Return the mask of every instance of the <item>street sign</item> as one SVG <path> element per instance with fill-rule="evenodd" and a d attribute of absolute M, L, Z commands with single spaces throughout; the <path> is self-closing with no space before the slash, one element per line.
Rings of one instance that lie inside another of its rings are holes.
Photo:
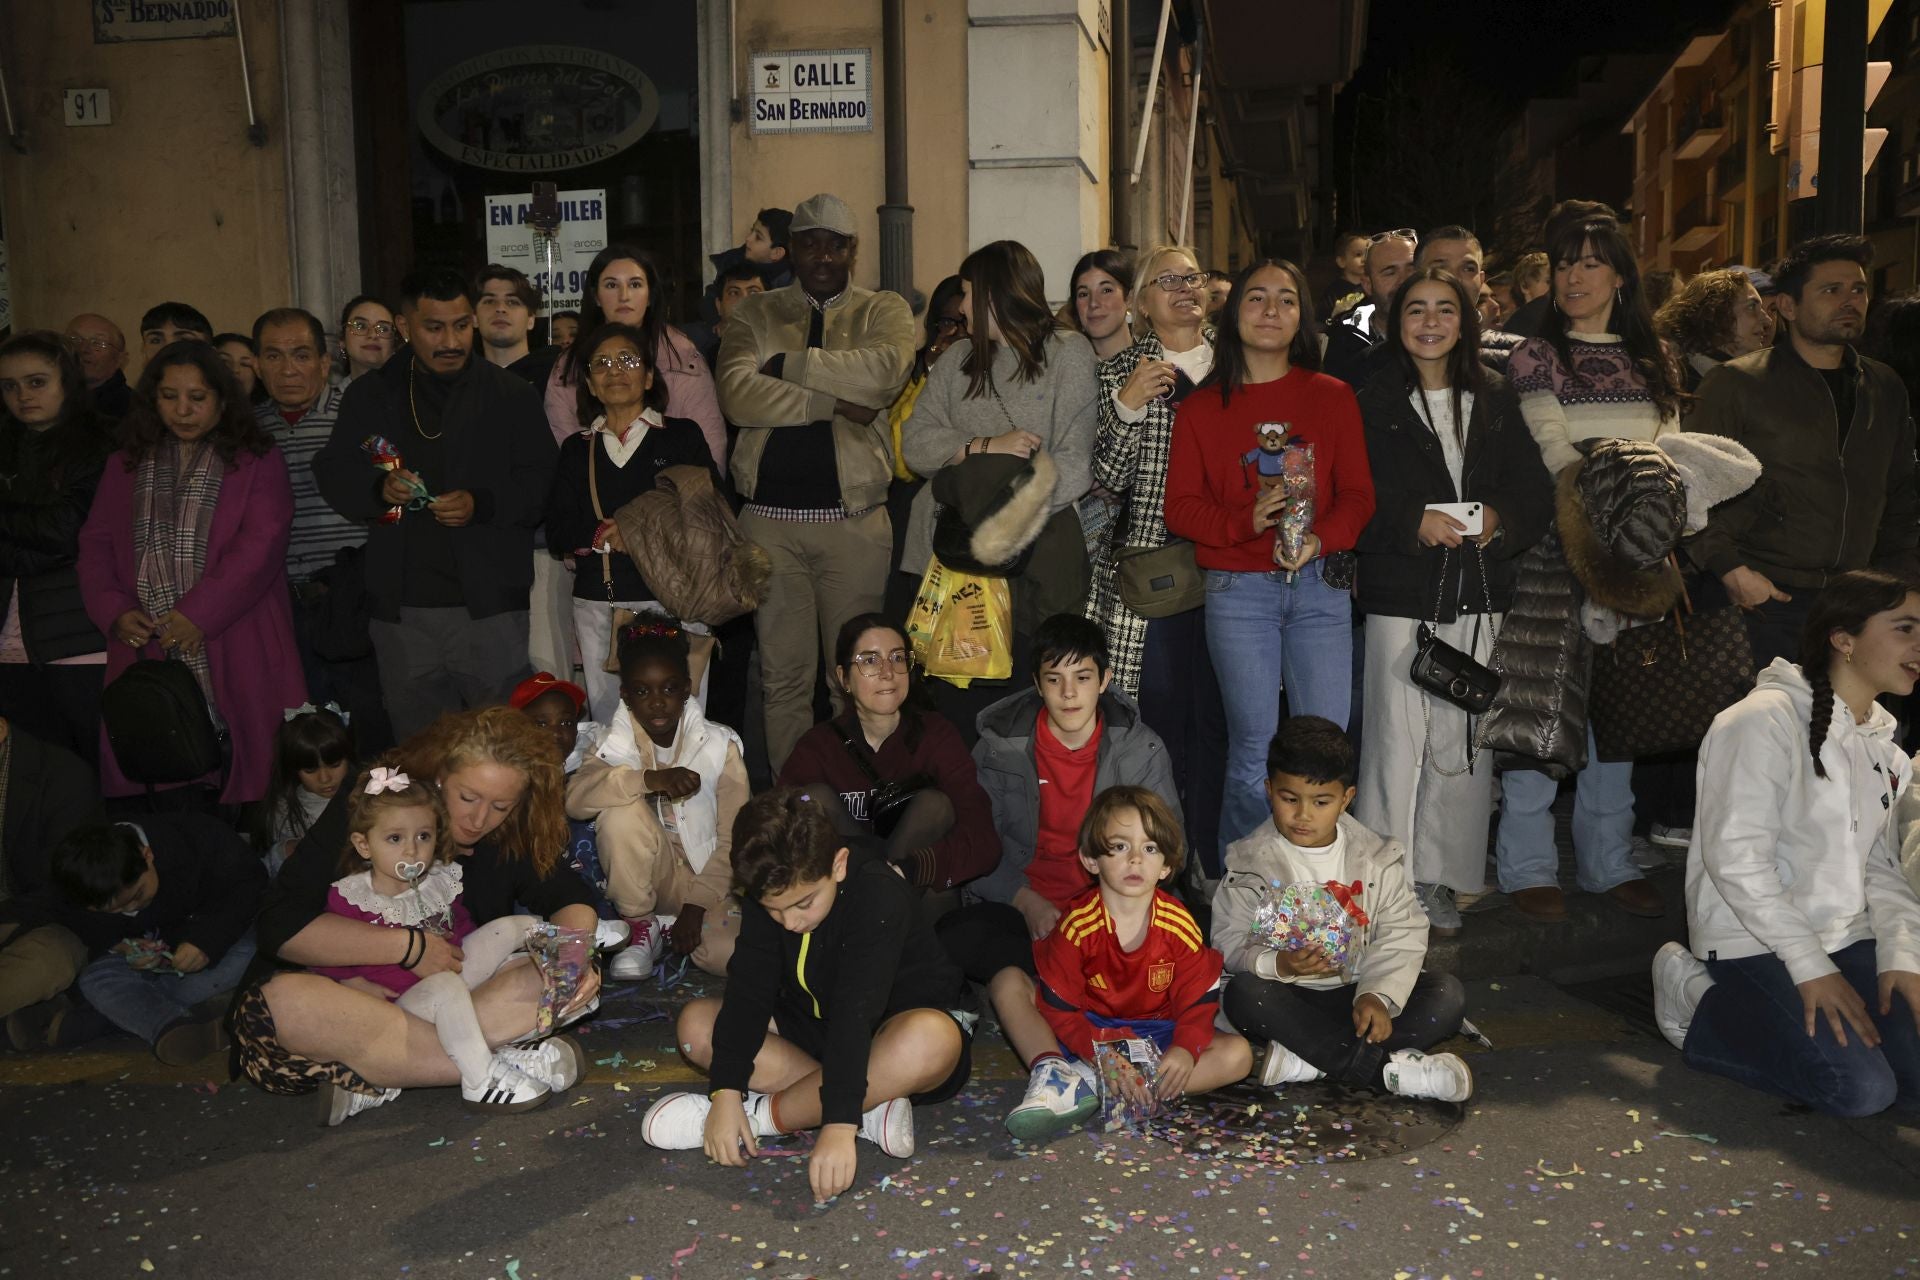
<path fill-rule="evenodd" d="M 842 49 L 753 53 L 750 62 L 751 103 L 749 109 L 751 132 L 758 134 L 872 131 L 871 49 Z"/>

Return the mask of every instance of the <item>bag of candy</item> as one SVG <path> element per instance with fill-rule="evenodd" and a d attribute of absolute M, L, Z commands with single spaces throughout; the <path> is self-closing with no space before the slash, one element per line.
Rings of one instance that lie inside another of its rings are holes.
<path fill-rule="evenodd" d="M 543 979 L 543 991 L 536 1018 L 536 1033 L 543 1035 L 553 1030 L 557 1021 L 575 1001 L 583 979 L 591 964 L 595 940 L 593 932 L 569 929 L 543 922 L 529 931 L 526 947 Z"/>
<path fill-rule="evenodd" d="M 121 955 L 132 969 L 141 972 L 178 972 L 174 969 L 172 952 L 164 940 L 156 938 L 129 938 L 115 944 L 111 949 L 112 953 Z"/>
<path fill-rule="evenodd" d="M 1095 1041 L 1095 1065 L 1099 1088 L 1103 1132 L 1114 1132 L 1124 1129 L 1137 1134 L 1143 1132 L 1147 1123 L 1156 1116 L 1160 1108 L 1154 1090 L 1161 1055 L 1155 1042 L 1149 1038 L 1127 1035 L 1125 1027 L 1115 1030 L 1114 1038 Z"/>
<path fill-rule="evenodd" d="M 1294 560 L 1300 555 L 1311 532 L 1316 513 L 1317 486 L 1314 468 L 1314 445 L 1308 444 L 1287 444 L 1281 455 L 1280 485 L 1286 494 L 1278 522 L 1274 550 L 1274 560 Z M 1292 582 L 1297 574 L 1289 569 L 1285 581 Z"/>
<path fill-rule="evenodd" d="M 1327 886 L 1305 883 L 1285 885 L 1272 884 L 1257 911 L 1248 938 L 1275 951 L 1295 951 L 1311 947 L 1320 948 L 1343 974 L 1351 976 L 1358 957 L 1356 953 L 1360 938 L 1357 928 L 1368 922 L 1356 901 L 1351 909 Z"/>

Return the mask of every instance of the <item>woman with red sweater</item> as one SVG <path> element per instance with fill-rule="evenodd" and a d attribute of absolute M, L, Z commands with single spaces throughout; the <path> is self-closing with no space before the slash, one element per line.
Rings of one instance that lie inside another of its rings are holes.
<path fill-rule="evenodd" d="M 1173 433 L 1165 501 L 1166 527 L 1195 544 L 1196 562 L 1207 573 L 1206 628 L 1210 655 L 1227 689 L 1228 757 L 1220 830 L 1222 848 L 1252 831 L 1271 816 L 1265 793 L 1267 747 L 1276 731 L 1283 684 L 1291 714 L 1321 715 L 1345 728 L 1351 705 L 1353 647 L 1350 594 L 1323 579 L 1327 556 L 1351 551 L 1376 506 L 1363 429 L 1354 396 L 1345 383 L 1317 372 L 1319 349 L 1310 325 L 1312 305 L 1304 274 L 1291 262 L 1266 260 L 1239 273 L 1226 303 L 1210 376 L 1181 406 Z M 1287 443 L 1313 446 L 1316 495 L 1313 525 L 1298 555 L 1290 558 L 1275 543 L 1285 492 L 1262 478 L 1262 450 L 1277 430 Z"/>

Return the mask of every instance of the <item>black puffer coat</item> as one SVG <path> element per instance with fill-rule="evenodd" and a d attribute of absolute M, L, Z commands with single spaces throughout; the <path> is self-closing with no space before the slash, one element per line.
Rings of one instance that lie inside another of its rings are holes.
<path fill-rule="evenodd" d="M 105 651 L 106 641 L 84 610 L 76 572 L 79 532 L 86 519 L 105 464 L 106 429 L 89 415 L 83 415 L 38 433 L 9 418 L 0 421 L 0 618 L 12 608 L 17 585 L 22 638 L 30 661 L 35 665 Z"/>
<path fill-rule="evenodd" d="M 1482 726 L 1482 745 L 1503 755 L 1502 767 L 1539 769 L 1559 778 L 1578 771 L 1586 765 L 1588 698 L 1592 646 L 1582 618 L 1587 601 L 1637 620 L 1657 618 L 1673 606 L 1681 591 L 1679 574 L 1667 560 L 1686 528 L 1685 487 L 1672 461 L 1653 442 L 1624 439 L 1591 441 L 1589 455 L 1559 476 L 1555 528 L 1521 558 L 1512 608 L 1506 614 L 1492 663 L 1505 679 Z"/>
<path fill-rule="evenodd" d="M 1394 366 L 1368 384 L 1358 397 L 1377 502 L 1374 513 L 1357 541 L 1356 601 L 1365 614 L 1433 620 L 1437 595 L 1441 623 L 1486 610 L 1488 593 L 1495 612 L 1505 612 L 1512 600 L 1519 556 L 1543 537 L 1552 522 L 1552 483 L 1508 381 L 1489 372 L 1469 414 L 1465 440 L 1462 492 L 1456 493 L 1439 438 L 1413 402 L 1401 371 Z M 1486 589 L 1480 584 L 1479 555 L 1420 545 L 1417 535 L 1428 504 L 1478 500 L 1498 513 L 1503 533 L 1485 549 Z M 1462 585 L 1462 567 L 1471 560 L 1475 566 Z M 1445 562 L 1449 581 L 1443 587 L 1438 578 Z"/>

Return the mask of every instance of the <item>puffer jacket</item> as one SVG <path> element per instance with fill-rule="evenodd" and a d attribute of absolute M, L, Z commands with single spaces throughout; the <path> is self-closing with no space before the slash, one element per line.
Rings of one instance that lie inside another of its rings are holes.
<path fill-rule="evenodd" d="M 1685 489 L 1678 470 L 1655 443 L 1630 439 L 1605 439 L 1583 444 L 1589 455 L 1560 473 L 1554 529 L 1521 558 L 1513 604 L 1505 618 L 1491 663 L 1504 680 L 1480 729 L 1483 746 L 1504 756 L 1503 767 L 1540 769 L 1558 778 L 1577 772 L 1587 764 L 1587 707 L 1592 647 L 1582 616 L 1588 602 L 1635 619 L 1656 619 L 1672 607 L 1682 591 L 1678 572 L 1667 560 L 1686 529 Z"/>
<path fill-rule="evenodd" d="M 106 651 L 106 640 L 85 611 L 77 574 L 79 534 L 89 512 L 105 466 L 104 427 L 90 415 L 84 415 L 39 433 L 7 418 L 0 422 L 0 620 L 17 604 L 22 641 L 30 663 L 39 664 Z"/>
<path fill-rule="evenodd" d="M 660 471 L 653 489 L 630 500 L 613 514 L 621 536 L 657 601 L 679 619 L 717 626 L 755 609 L 772 571 L 766 552 L 741 534 L 730 505 L 715 483 L 714 473 L 703 467 L 676 464 Z"/>

